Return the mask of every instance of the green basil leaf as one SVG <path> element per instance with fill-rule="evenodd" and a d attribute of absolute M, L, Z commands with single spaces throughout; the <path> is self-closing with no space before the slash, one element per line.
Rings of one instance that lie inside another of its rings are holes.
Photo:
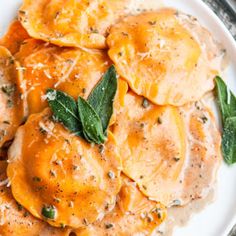
<path fill-rule="evenodd" d="M 117 89 L 117 76 L 116 71 L 114 66 L 112 65 L 107 71 L 104 75 L 100 82 L 97 85 L 90 94 L 87 101 L 94 109 L 100 118 L 102 123 L 103 130 L 104 132 L 106 131 L 109 124 L 109 122 L 113 112 L 113 103 L 114 99 Z"/>
<path fill-rule="evenodd" d="M 232 92 L 227 88 L 227 86 L 222 79 L 218 76 L 215 78 L 216 84 L 216 89 L 217 93 L 218 101 L 222 115 L 223 124 L 226 120 L 228 117 L 236 116 L 236 98 Z"/>
<path fill-rule="evenodd" d="M 75 101 L 72 97 L 61 91 L 56 90 L 52 89 L 48 89 L 47 92 L 47 99 L 49 106 L 51 109 L 56 120 L 63 123 L 66 128 L 75 133 L 79 136 L 82 134 L 82 125 L 80 120 L 79 119 L 78 110 L 77 105 Z"/>
<path fill-rule="evenodd" d="M 236 116 L 232 117 L 230 117 L 225 120 L 224 128 L 223 129 L 222 148 L 224 158 L 227 164 L 231 164 L 236 163 Z"/>
<path fill-rule="evenodd" d="M 91 105 L 85 100 L 81 97 L 79 97 L 78 100 L 78 106 L 79 116 L 82 124 L 84 137 L 88 140 L 87 141 L 91 142 L 91 141 L 97 144 L 100 144 L 105 142 L 106 138 L 104 135 L 103 130 L 102 123 L 98 115 Z"/>

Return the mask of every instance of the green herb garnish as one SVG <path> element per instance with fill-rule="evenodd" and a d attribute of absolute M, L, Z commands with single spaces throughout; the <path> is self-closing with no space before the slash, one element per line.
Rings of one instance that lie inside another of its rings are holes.
<path fill-rule="evenodd" d="M 41 214 L 46 218 L 51 219 L 55 219 L 56 214 L 56 210 L 54 206 L 47 206 L 46 208 L 46 206 L 42 208 Z"/>
<path fill-rule="evenodd" d="M 104 143 L 106 139 L 106 131 L 111 117 L 113 112 L 113 103 L 114 99 L 117 89 L 117 75 L 114 66 L 111 66 L 104 75 L 102 79 L 96 86 L 90 94 L 87 101 L 80 97 L 79 97 L 77 102 L 70 96 L 64 92 L 52 89 L 47 90 L 47 99 L 50 107 L 53 112 L 54 119 L 62 123 L 68 129 L 77 135 L 82 137 L 89 142 L 99 144 Z"/>
<path fill-rule="evenodd" d="M 106 139 L 103 132 L 103 129 L 101 121 L 98 115 L 89 103 L 81 97 L 79 97 L 78 100 L 78 109 L 81 122 L 82 123 L 83 133 L 87 140 L 94 143 L 99 144 L 104 143 Z"/>
<path fill-rule="evenodd" d="M 65 93 L 64 92 L 52 89 L 48 89 L 47 92 L 47 99 L 50 107 L 53 113 L 54 119 L 63 123 L 65 127 L 69 129 L 71 131 L 78 134 L 79 135 L 81 134 L 82 126 L 82 125 L 79 118 L 78 112 L 77 105 L 75 101 L 72 97 Z"/>
<path fill-rule="evenodd" d="M 231 117 L 236 116 L 236 98 L 234 95 L 228 88 L 224 81 L 218 76 L 215 78 L 216 84 L 216 89 L 217 93 L 218 101 L 222 115 L 223 124 L 225 122 L 227 118 Z"/>
<path fill-rule="evenodd" d="M 117 89 L 117 75 L 114 66 L 111 66 L 104 75 L 103 78 L 97 85 L 90 94 L 87 101 L 95 110 L 100 118 L 102 123 L 103 131 L 105 132 L 108 126 L 111 117 L 113 112 L 113 102 Z"/>
<path fill-rule="evenodd" d="M 218 102 L 222 115 L 223 132 L 222 141 L 222 150 L 224 159 L 226 163 L 230 165 L 236 163 L 236 99 L 234 95 L 229 89 L 222 79 L 218 76 L 215 78 L 216 84 L 216 88 L 218 100 Z"/>
<path fill-rule="evenodd" d="M 225 161 L 229 164 L 232 164 L 236 162 L 236 116 L 232 117 L 230 117 L 225 120 L 223 131 L 222 145 L 222 149 Z"/>

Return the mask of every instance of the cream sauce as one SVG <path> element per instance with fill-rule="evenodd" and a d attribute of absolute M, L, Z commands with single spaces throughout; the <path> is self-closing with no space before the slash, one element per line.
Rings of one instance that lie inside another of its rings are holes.
<path fill-rule="evenodd" d="M 194 214 L 201 212 L 203 210 L 210 204 L 214 201 L 214 190 L 212 189 L 206 197 L 201 199 L 195 200 L 188 204 L 182 207 L 173 207 L 168 210 L 168 215 L 166 221 L 164 221 L 162 225 L 157 229 L 157 236 L 170 236 L 174 233 L 173 232 L 176 227 L 182 227 L 186 226 L 188 222 Z"/>

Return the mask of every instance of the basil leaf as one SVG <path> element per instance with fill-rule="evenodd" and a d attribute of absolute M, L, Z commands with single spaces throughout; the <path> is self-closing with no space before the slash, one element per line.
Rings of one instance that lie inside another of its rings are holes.
<path fill-rule="evenodd" d="M 106 138 L 103 133 L 103 129 L 101 121 L 98 115 L 91 105 L 85 100 L 81 97 L 79 97 L 78 100 L 78 106 L 79 116 L 82 124 L 84 137 L 88 140 L 87 141 L 91 142 L 91 141 L 97 144 L 100 144 L 105 142 Z"/>
<path fill-rule="evenodd" d="M 218 76 L 215 78 L 216 84 L 216 89 L 217 93 L 218 101 L 222 115 L 223 124 L 226 120 L 228 117 L 236 116 L 236 98 L 232 92 L 227 88 L 227 86 L 222 79 Z"/>
<path fill-rule="evenodd" d="M 61 91 L 56 90 L 52 89 L 48 89 L 47 92 L 47 99 L 49 106 L 51 109 L 56 120 L 62 122 L 66 128 L 75 133 L 79 136 L 82 134 L 82 125 L 80 120 L 79 119 L 78 110 L 77 105 L 75 101 L 72 97 Z"/>
<path fill-rule="evenodd" d="M 117 89 L 117 76 L 116 71 L 114 66 L 112 65 L 107 71 L 104 75 L 102 79 L 93 90 L 90 94 L 87 101 L 94 109 L 100 118 L 102 123 L 103 130 L 104 132 L 106 131 L 109 124 L 109 122 L 113 112 L 113 103 L 114 99 Z"/>
<path fill-rule="evenodd" d="M 231 164 L 236 163 L 236 116 L 232 117 L 230 117 L 225 120 L 225 122 L 223 130 L 222 149 L 224 158 L 227 164 Z"/>

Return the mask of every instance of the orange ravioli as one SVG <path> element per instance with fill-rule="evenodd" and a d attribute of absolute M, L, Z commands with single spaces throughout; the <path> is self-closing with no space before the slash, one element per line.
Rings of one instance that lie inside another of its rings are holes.
<path fill-rule="evenodd" d="M 117 115 L 116 120 L 112 128 L 115 137 L 119 148 L 123 166 L 123 172 L 137 183 L 141 191 L 147 196 L 168 206 L 178 204 L 183 205 L 196 198 L 201 198 L 207 193 L 216 173 L 221 156 L 220 151 L 220 136 L 212 116 L 204 107 L 199 105 L 199 110 L 192 105 L 187 106 L 179 109 L 171 106 L 157 106 L 150 103 L 145 99 L 129 92 L 125 98 L 125 104 Z"/>
<path fill-rule="evenodd" d="M 80 229 L 76 231 L 76 235 L 81 236 L 104 236 L 102 235 L 111 236 L 126 236 L 141 235 L 146 236 L 152 235 L 160 224 L 165 220 L 166 216 L 166 208 L 162 205 L 153 201 L 149 200 L 139 191 L 134 182 L 127 178 L 128 177 L 123 177 L 123 184 L 120 192 L 117 198 L 116 206 L 113 211 L 106 215 L 103 220 L 97 222 L 89 226 L 85 229 Z"/>
<path fill-rule="evenodd" d="M 90 48 L 96 48 L 101 49 L 106 47 L 105 37 L 106 37 L 108 27 L 113 24 L 122 16 L 126 13 L 127 9 L 126 7 L 133 1 L 129 0 L 112 0 L 114 1 L 106 0 L 60 0 L 24 0 L 22 6 L 19 11 L 19 19 L 28 32 L 32 37 L 46 41 L 61 46 L 85 47 Z"/>
<path fill-rule="evenodd" d="M 19 204 L 15 201 L 11 193 L 11 189 L 7 185 L 7 178 L 6 174 L 7 162 L 3 161 L 0 161 L 0 235 L 3 236 L 10 236 L 8 235 L 15 236 L 53 236 L 51 235 L 60 236 L 69 236 L 69 229 L 60 229 L 54 228 L 50 226 L 44 222 L 35 218 Z"/>
<path fill-rule="evenodd" d="M 97 220 L 102 218 L 104 214 L 113 208 L 116 195 L 120 189 L 120 174 L 121 166 L 120 159 L 117 153 L 115 140 L 111 134 L 108 135 L 108 140 L 102 148 L 99 146 L 94 146 L 68 132 L 60 123 L 53 123 L 50 110 L 46 109 L 42 113 L 31 115 L 25 125 L 19 128 L 14 141 L 9 152 L 9 163 L 7 171 L 8 176 L 11 182 L 13 197 L 36 217 L 45 220 L 50 224 L 57 227 L 66 225 L 77 228 L 84 226 Z M 44 211 L 50 211 L 53 215 L 46 216 Z"/>
<path fill-rule="evenodd" d="M 185 135 L 183 122 L 177 108 L 171 107 L 161 107 L 151 104 L 145 99 L 130 92 L 125 97 L 125 104 L 124 106 L 117 115 L 116 121 L 112 129 L 117 140 L 117 144 L 119 148 L 123 166 L 123 172 L 135 181 L 138 185 L 141 191 L 146 195 L 166 205 L 168 205 L 172 200 L 172 195 L 185 161 Z M 179 162 L 175 162 L 175 158 L 179 158 Z"/>
<path fill-rule="evenodd" d="M 0 40 L 0 45 L 5 47 L 13 54 L 17 53 L 19 51 L 20 47 L 24 40 L 29 38 L 30 37 L 26 31 L 18 20 L 14 20 L 9 27 L 7 32 Z"/>
<path fill-rule="evenodd" d="M 80 49 L 70 48 L 61 48 L 53 45 L 47 44 L 42 41 L 32 39 L 25 41 L 16 57 L 20 61 L 24 75 L 23 79 L 21 82 L 21 86 L 24 91 L 23 96 L 27 98 L 29 111 L 30 114 L 40 112 L 47 106 L 47 102 L 45 100 L 45 93 L 48 88 L 54 88 L 65 92 L 77 99 L 78 96 L 87 97 L 93 88 L 101 78 L 103 74 L 108 68 L 110 64 L 110 60 L 109 59 L 104 51 L 94 50 L 84 51 Z"/>
<path fill-rule="evenodd" d="M 155 12 L 147 12 L 139 15 L 126 17 L 120 22 L 111 27 L 107 42 L 109 49 L 108 54 L 114 63 L 119 74 L 127 81 L 134 92 L 147 98 L 157 105 L 174 105 L 179 106 L 191 101 L 199 100 L 206 92 L 212 90 L 214 87 L 213 77 L 216 75 L 221 64 L 220 51 L 212 39 L 209 33 L 198 24 L 197 21 L 183 14 L 178 13 L 174 10 L 170 9 L 162 9 Z M 195 33 L 190 33 L 190 27 L 194 28 Z"/>
<path fill-rule="evenodd" d="M 19 63 L 14 59 L 9 51 L 4 47 L 0 46 L 0 149 L 5 142 L 9 141 L 13 138 L 17 128 L 21 123 L 23 119 L 24 115 L 23 105 L 20 96 L 20 92 L 17 88 L 18 79 L 22 76 L 20 71 L 16 70 L 19 68 Z"/>

